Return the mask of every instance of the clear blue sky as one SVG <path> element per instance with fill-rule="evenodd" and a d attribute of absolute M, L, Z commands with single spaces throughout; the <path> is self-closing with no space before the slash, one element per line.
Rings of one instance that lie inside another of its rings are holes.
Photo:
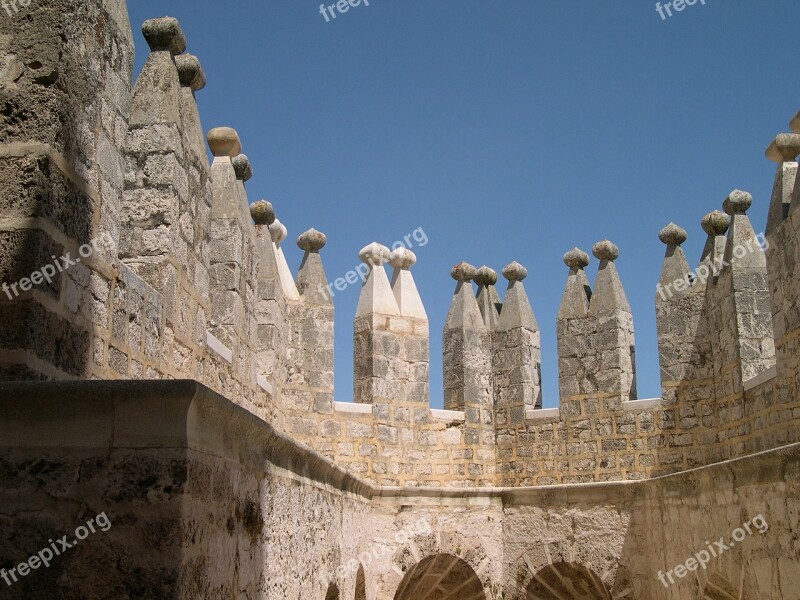
<path fill-rule="evenodd" d="M 329 235 L 322 259 L 331 281 L 356 266 L 358 249 L 373 241 L 389 244 L 422 227 L 430 242 L 414 249 L 419 262 L 413 271 L 431 322 L 431 405 L 441 406 L 441 332 L 454 285 L 448 270 L 460 260 L 500 269 L 514 259 L 530 270 L 525 283 L 542 331 L 544 404 L 558 406 L 555 318 L 567 272 L 561 255 L 576 245 L 589 252 L 593 243 L 607 237 L 621 248 L 618 266 L 634 313 L 640 398 L 660 396 L 653 299 L 664 250 L 656 235 L 672 219 L 689 231 L 686 247 L 691 263 L 697 262 L 704 238 L 698 221 L 736 187 L 754 193 L 751 217 L 758 232 L 763 230 L 775 167 L 763 158 L 763 150 L 800 107 L 800 82 L 796 58 L 798 8 L 789 0 L 705 0 L 663 21 L 651 1 L 544 0 L 373 0 L 326 23 L 315 0 L 245 0 L 235 3 L 201 0 L 131 0 L 129 7 L 137 49 L 137 73 L 148 52 L 138 27 L 147 18 L 168 15 L 178 17 L 188 38 L 188 51 L 200 57 L 209 83 L 198 95 L 204 129 L 227 125 L 237 129 L 256 172 L 248 187 L 251 200 L 268 198 L 291 233 L 284 250 L 294 270 L 302 255 L 294 245 L 295 236 L 312 226 Z M 336 399 L 347 401 L 352 397 L 352 322 L 360 286 L 336 294 Z M 593 282 L 598 262 L 594 261 L 587 271 Z"/>

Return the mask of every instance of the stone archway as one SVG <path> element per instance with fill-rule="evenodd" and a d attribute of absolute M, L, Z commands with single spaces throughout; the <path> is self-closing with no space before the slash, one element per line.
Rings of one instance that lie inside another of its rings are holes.
<path fill-rule="evenodd" d="M 612 596 L 598 575 L 585 566 L 575 563 L 561 563 L 547 565 L 536 573 L 526 589 L 525 596 L 526 600 L 611 600 Z"/>
<path fill-rule="evenodd" d="M 394 597 L 395 600 L 486 600 L 482 582 L 470 565 L 463 560 L 455 556 L 447 554 L 438 554 L 424 559 L 410 569 L 402 580 Z"/>
<path fill-rule="evenodd" d="M 326 590 L 325 600 L 340 600 L 340 596 L 338 587 L 334 583 L 330 583 L 328 587 L 327 592 Z"/>

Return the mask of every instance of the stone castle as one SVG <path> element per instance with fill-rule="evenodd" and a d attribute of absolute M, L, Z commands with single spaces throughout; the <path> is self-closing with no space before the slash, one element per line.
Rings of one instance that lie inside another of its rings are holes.
<path fill-rule="evenodd" d="M 281 205 L 249 199 L 245 185 L 253 172 L 234 129 L 203 129 L 195 100 L 206 79 L 175 18 L 158 18 L 141 28 L 152 53 L 132 86 L 134 40 L 124 0 L 55 0 L 34 3 L 0 23 L 0 180 L 0 407 L 0 567 L 8 571 L 88 519 L 105 512 L 113 525 L 57 557 L 50 566 L 0 584 L 0 598 L 291 599 L 792 600 L 800 598 L 800 303 L 800 114 L 766 152 L 779 165 L 769 206 L 766 241 L 758 239 L 747 216 L 753 197 L 737 189 L 701 222 L 708 241 L 695 269 L 680 249 L 688 234 L 672 223 L 659 236 L 667 247 L 656 300 L 662 399 L 637 401 L 632 313 L 614 263 L 620 250 L 607 240 L 593 246 L 599 269 L 590 287 L 588 254 L 576 248 L 565 255 L 567 278 L 557 320 L 560 408 L 541 409 L 539 329 L 523 283 L 528 271 L 516 262 L 501 270 L 508 287 L 501 301 L 496 271 L 461 263 L 452 269 L 455 288 L 443 335 L 444 411 L 429 408 L 429 326 L 412 273 L 414 254 L 372 243 L 359 253 L 368 270 L 353 323 L 354 403 L 333 401 L 333 305 L 321 259 L 327 237 L 313 228 L 296 238 L 305 258 L 294 276 L 281 248 L 289 233 L 276 217 Z"/>

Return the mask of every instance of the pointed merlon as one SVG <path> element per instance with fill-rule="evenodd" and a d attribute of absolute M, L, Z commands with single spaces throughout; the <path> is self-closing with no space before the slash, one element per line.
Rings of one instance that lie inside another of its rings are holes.
<path fill-rule="evenodd" d="M 584 269 L 589 263 L 589 257 L 587 253 L 576 247 L 564 254 L 563 261 L 570 270 L 563 294 L 558 313 L 558 320 L 585 316 L 588 312 L 591 295 L 591 289 Z"/>
<path fill-rule="evenodd" d="M 630 313 L 630 308 L 614 262 L 619 256 L 619 250 L 617 246 L 608 240 L 603 240 L 593 245 L 593 254 L 600 262 L 599 268 L 589 308 L 591 315 L 610 310 L 622 310 Z"/>
<path fill-rule="evenodd" d="M 508 281 L 508 287 L 504 301 L 503 309 L 497 327 L 500 332 L 518 328 L 525 328 L 535 333 L 539 328 L 526 292 L 522 282 L 528 275 L 527 269 L 517 262 L 512 262 L 502 270 L 503 277 Z"/>
<path fill-rule="evenodd" d="M 659 232 L 659 240 L 667 246 L 666 252 L 657 289 L 660 299 L 665 300 L 672 297 L 673 292 L 688 289 L 690 284 L 689 280 L 690 268 L 681 247 L 688 237 L 687 232 L 682 228 L 671 222 Z M 687 282 L 685 287 L 683 281 Z"/>
<path fill-rule="evenodd" d="M 384 265 L 389 259 L 391 252 L 386 246 L 374 242 L 363 248 L 359 253 L 359 259 L 368 266 L 369 270 L 366 281 L 362 287 L 356 312 L 356 318 L 374 314 L 400 316 L 400 311 L 387 275 L 385 271 Z"/>
<path fill-rule="evenodd" d="M 168 51 L 173 55 L 179 55 L 185 51 L 187 43 L 185 35 L 179 24 L 178 20 L 172 17 L 164 17 L 144 21 L 142 28 L 142 33 L 152 52 Z"/>
<path fill-rule="evenodd" d="M 232 158 L 232 162 L 237 179 L 243 182 L 246 182 L 252 178 L 253 172 L 251 164 L 248 157 L 244 154 L 238 154 Z"/>
<path fill-rule="evenodd" d="M 767 158 L 778 164 L 778 168 L 774 184 L 768 213 L 766 231 L 767 235 L 771 237 L 775 231 L 789 215 L 792 203 L 792 198 L 794 192 L 798 166 L 796 160 L 800 152 L 800 134 L 779 134 L 766 151 Z"/>
<path fill-rule="evenodd" d="M 258 250 L 258 269 L 257 278 L 261 281 L 280 280 L 280 273 L 277 256 L 277 250 L 272 240 L 272 235 L 269 229 L 269 225 L 275 222 L 275 214 L 272 204 L 265 200 L 260 200 L 250 204 L 250 213 L 256 227 L 256 242 Z"/>
<path fill-rule="evenodd" d="M 296 285 L 299 292 L 308 303 L 319 306 L 332 305 L 332 300 L 326 277 L 319 252 L 327 243 L 327 237 L 322 233 L 312 228 L 300 235 L 297 239 L 296 244 L 305 253 L 296 279 Z"/>
<path fill-rule="evenodd" d="M 427 315 L 413 277 L 410 271 L 411 267 L 415 265 L 417 260 L 416 255 L 408 249 L 402 247 L 390 252 L 389 263 L 394 269 L 391 285 L 401 316 L 427 320 Z"/>
<path fill-rule="evenodd" d="M 477 274 L 477 268 L 463 261 L 451 268 L 451 276 L 457 283 L 448 313 L 445 329 L 472 329 L 485 330 L 486 328 L 475 297 L 473 293 L 471 282 Z"/>
<path fill-rule="evenodd" d="M 731 218 L 724 258 L 726 264 L 735 267 L 761 269 L 766 268 L 766 258 L 761 243 L 757 238 L 749 218 L 746 214 L 752 203 L 752 195 L 747 192 L 735 189 L 726 199 L 723 204 L 723 209 Z"/>
<path fill-rule="evenodd" d="M 502 303 L 495 286 L 498 279 L 497 273 L 487 266 L 483 266 L 477 270 L 474 281 L 478 286 L 477 300 L 484 322 L 489 329 L 493 330 L 497 328 L 497 324 L 499 320 Z"/>
<path fill-rule="evenodd" d="M 282 288 L 287 299 L 295 301 L 300 300 L 300 295 L 283 252 L 281 245 L 288 235 L 286 227 L 277 219 L 268 227 L 276 250 L 276 257 L 278 265 L 278 272 Z"/>
<path fill-rule="evenodd" d="M 196 56 L 189 54 L 183 54 L 175 57 L 175 62 L 178 72 L 180 82 L 183 87 L 190 87 L 192 92 L 196 92 L 204 88 L 206 84 L 206 78 L 200 62 Z"/>

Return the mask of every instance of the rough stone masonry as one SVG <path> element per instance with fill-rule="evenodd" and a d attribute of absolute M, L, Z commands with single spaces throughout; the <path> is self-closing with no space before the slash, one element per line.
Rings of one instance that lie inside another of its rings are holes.
<path fill-rule="evenodd" d="M 457 263 L 451 273 L 455 286 L 442 338 L 445 411 L 429 408 L 429 312 L 413 279 L 414 253 L 375 242 L 358 252 L 367 274 L 353 321 L 355 403 L 333 401 L 333 304 L 322 260 L 327 237 L 307 222 L 295 241 L 305 254 L 294 272 L 282 251 L 290 229 L 277 218 L 281 203 L 249 198 L 247 182 L 256 175 L 236 130 L 202 125 L 195 98 L 207 85 L 200 62 L 175 18 L 145 21 L 141 33 L 151 52 L 138 79 L 132 81 L 134 39 L 124 0 L 49 0 L 0 21 L 0 283 L 14 283 L 95 239 L 111 240 L 79 264 L 16 296 L 0 295 L 0 567 L 9 574 L 46 545 L 102 514 L 113 524 L 10 585 L 0 579 L 1 598 L 496 599 L 796 599 L 800 585 L 800 181 L 800 114 L 766 153 L 778 166 L 769 205 L 738 189 L 701 222 L 707 242 L 697 265 L 727 265 L 707 279 L 696 279 L 681 246 L 689 234 L 672 223 L 658 236 L 667 247 L 659 283 L 687 280 L 679 292 L 655 297 L 663 397 L 637 400 L 634 319 L 616 267 L 625 250 L 605 239 L 592 248 L 598 271 L 590 284 L 590 255 L 577 247 L 565 254 L 566 282 L 557 317 L 559 408 L 541 409 L 541 340 L 526 267 L 514 261 L 502 269 L 504 294 L 494 268 Z M 769 526 L 667 587 L 658 578 L 759 515 Z M 752 204 L 768 212 L 767 249 L 741 255 L 733 250 L 756 236 L 748 216 Z"/>

